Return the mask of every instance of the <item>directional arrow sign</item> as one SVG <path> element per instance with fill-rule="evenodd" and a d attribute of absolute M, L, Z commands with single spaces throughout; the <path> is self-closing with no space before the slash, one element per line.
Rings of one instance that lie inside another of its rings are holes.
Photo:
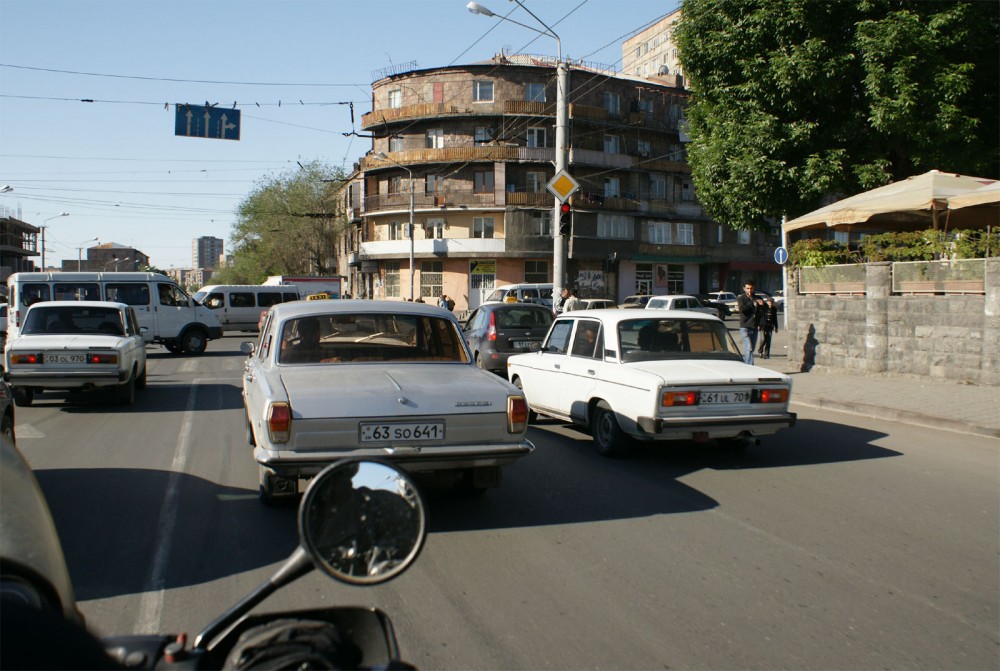
<path fill-rule="evenodd" d="M 180 136 L 216 139 L 240 140 L 240 110 L 199 105 L 175 104 L 175 135 Z"/>
<path fill-rule="evenodd" d="M 774 254 L 774 261 L 780 265 L 784 265 L 788 259 L 788 253 L 785 247 L 780 246 L 775 249 Z"/>

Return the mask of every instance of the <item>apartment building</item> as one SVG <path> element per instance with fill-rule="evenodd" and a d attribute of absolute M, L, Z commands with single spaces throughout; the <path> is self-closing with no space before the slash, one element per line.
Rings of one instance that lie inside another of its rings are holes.
<path fill-rule="evenodd" d="M 220 258 L 223 254 L 224 250 L 224 242 L 221 238 L 209 236 L 203 236 L 193 240 L 192 245 L 192 267 L 196 269 L 204 268 L 209 269 L 216 269 L 220 267 Z"/>
<path fill-rule="evenodd" d="M 372 147 L 337 193 L 344 227 L 337 249 L 348 272 L 346 290 L 356 297 L 401 299 L 429 299 L 448 293 L 462 310 L 476 307 L 494 286 L 512 282 L 552 282 L 554 198 L 545 186 L 555 173 L 555 61 L 551 57 L 500 55 L 486 63 L 415 70 L 388 75 L 372 84 L 372 111 L 362 117 L 362 128 L 372 135 Z M 700 293 L 730 286 L 736 273 L 753 272 L 778 237 L 724 230 L 708 218 L 695 197 L 680 132 L 688 91 L 668 82 L 628 76 L 571 63 L 569 79 L 568 171 L 581 187 L 570 199 L 572 224 L 566 235 L 566 286 L 578 286 L 581 296 L 620 298 L 633 293 Z"/>
<path fill-rule="evenodd" d="M 678 8 L 653 25 L 631 37 L 622 44 L 622 73 L 633 76 L 650 78 L 660 76 L 676 77 L 676 86 L 684 87 L 683 70 L 679 58 L 679 52 L 673 37 L 673 29 L 681 14 L 682 9 Z"/>

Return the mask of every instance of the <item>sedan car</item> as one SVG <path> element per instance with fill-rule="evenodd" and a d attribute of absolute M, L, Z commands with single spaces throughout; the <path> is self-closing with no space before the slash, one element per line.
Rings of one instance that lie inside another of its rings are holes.
<path fill-rule="evenodd" d="M 618 306 L 620 308 L 644 308 L 649 299 L 653 296 L 649 295 L 633 295 L 625 298 Z"/>
<path fill-rule="evenodd" d="M 610 457 L 626 452 L 630 441 L 715 441 L 740 449 L 757 437 L 794 425 L 796 416 L 788 410 L 792 379 L 788 375 L 744 363 L 738 348 L 721 319 L 693 312 L 658 310 L 573 312 L 556 319 L 544 343 L 535 351 L 511 357 L 508 361 L 508 378 L 525 393 L 531 411 L 589 428 L 598 452 Z"/>
<path fill-rule="evenodd" d="M 553 320 L 553 313 L 546 306 L 527 303 L 484 303 L 470 315 L 463 328 L 464 339 L 472 352 L 473 358 L 478 367 L 506 377 L 506 361 L 511 354 L 527 351 L 532 343 L 540 343 L 544 338 Z"/>
<path fill-rule="evenodd" d="M 616 303 L 610 299 L 592 298 L 594 299 L 581 299 L 581 309 L 603 309 L 616 308 L 618 307 Z"/>
<path fill-rule="evenodd" d="M 407 471 L 435 476 L 460 489 L 477 493 L 499 485 L 501 468 L 534 451 L 526 437 L 528 409 L 523 394 L 505 379 L 477 368 L 454 315 L 447 310 L 427 304 L 391 301 L 340 300 L 282 303 L 271 308 L 256 343 L 242 343 L 246 355 L 243 391 L 248 441 L 253 447 L 259 475 L 259 496 L 264 503 L 298 492 L 298 480 L 312 477 L 329 464 L 346 457 L 376 458 L 391 461 Z"/>
<path fill-rule="evenodd" d="M 52 301 L 32 304 L 27 310 L 18 337 L 8 342 L 5 349 L 5 378 L 12 385 L 15 404 L 31 406 L 35 394 L 46 389 L 84 391 L 111 389 L 121 404 L 134 404 L 136 389 L 146 386 L 146 353 L 142 332 L 133 308 L 122 303 L 99 301 Z"/>
<path fill-rule="evenodd" d="M 719 310 L 713 307 L 702 306 L 698 299 L 692 296 L 686 295 L 669 295 L 665 296 L 653 296 L 646 304 L 645 309 L 689 310 L 709 314 L 716 317 L 720 317 Z"/>

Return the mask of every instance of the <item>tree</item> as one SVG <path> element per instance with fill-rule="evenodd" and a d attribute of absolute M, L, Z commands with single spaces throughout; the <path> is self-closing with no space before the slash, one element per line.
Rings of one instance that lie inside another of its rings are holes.
<path fill-rule="evenodd" d="M 264 177 L 237 208 L 237 221 L 231 236 L 232 265 L 214 274 L 213 281 L 224 283 L 261 283 L 268 275 L 328 275 L 337 267 L 335 242 L 343 221 L 336 208 L 333 188 L 344 176 L 343 170 L 312 161 L 275 177 Z"/>
<path fill-rule="evenodd" d="M 1000 58 L 1000 4 L 992 2 L 873 0 L 818 1 L 814 0 L 684 0 L 676 36 L 683 68 L 693 93 L 687 112 L 691 172 L 699 199 L 716 220 L 738 229 L 767 229 L 770 220 L 801 215 L 828 201 L 831 195 L 850 195 L 933 169 L 987 177 L 1000 177 Z"/>

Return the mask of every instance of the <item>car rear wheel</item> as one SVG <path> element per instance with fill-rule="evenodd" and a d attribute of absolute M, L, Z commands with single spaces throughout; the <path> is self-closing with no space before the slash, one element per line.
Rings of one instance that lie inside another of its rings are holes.
<path fill-rule="evenodd" d="M 528 423 L 531 424 L 536 423 L 538 419 L 538 415 L 536 411 L 531 410 L 529 405 L 528 419 Z M 513 383 L 517 388 L 523 392 L 523 388 L 522 383 L 519 377 L 514 377 Z"/>
<path fill-rule="evenodd" d="M 136 381 L 135 375 L 133 373 L 126 382 L 118 386 L 116 390 L 117 400 L 120 405 L 133 405 L 135 401 Z"/>
<path fill-rule="evenodd" d="M 144 389 L 147 385 L 147 371 L 145 366 L 141 373 L 136 382 L 136 387 L 139 389 Z"/>
<path fill-rule="evenodd" d="M 13 390 L 13 399 L 16 405 L 22 407 L 28 407 L 32 405 L 34 398 L 34 390 L 30 388 L 23 388 L 15 387 Z"/>
<path fill-rule="evenodd" d="M 15 436 L 14 421 L 12 411 L 6 414 L 0 422 L 0 435 L 12 445 L 16 444 Z"/>
<path fill-rule="evenodd" d="M 485 370 L 484 362 L 483 361 L 478 351 L 475 355 L 475 362 L 476 366 L 480 369 Z"/>
<path fill-rule="evenodd" d="M 248 413 L 245 410 L 246 436 L 246 440 L 250 446 L 255 447 L 256 445 L 252 425 L 250 421 Z"/>
<path fill-rule="evenodd" d="M 600 401 L 595 408 L 591 422 L 591 431 L 597 452 L 603 456 L 610 457 L 616 457 L 621 456 L 627 452 L 629 436 L 621 429 L 614 411 L 604 401 Z"/>

